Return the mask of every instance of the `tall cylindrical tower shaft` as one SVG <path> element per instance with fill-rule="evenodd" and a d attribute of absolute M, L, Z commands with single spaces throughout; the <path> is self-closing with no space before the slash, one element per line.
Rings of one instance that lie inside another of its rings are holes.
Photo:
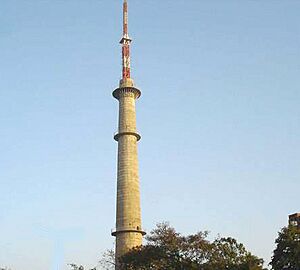
<path fill-rule="evenodd" d="M 113 96 L 119 101 L 119 120 L 118 131 L 113 138 L 118 142 L 117 187 L 116 230 L 111 234 L 116 237 L 116 246 L 115 250 L 116 260 L 116 269 L 118 269 L 118 259 L 133 248 L 142 245 L 142 237 L 146 233 L 142 231 L 141 215 L 140 196 L 137 144 L 141 137 L 137 132 L 136 125 L 136 116 L 135 103 L 141 94 L 140 90 L 135 87 L 133 81 L 130 76 L 130 46 L 131 40 L 128 35 L 128 12 L 127 1 L 124 0 L 123 9 L 123 36 L 120 42 L 122 45 L 122 78 L 119 87 L 113 92 Z"/>
<path fill-rule="evenodd" d="M 117 197 L 116 230 L 113 234 L 116 238 L 116 258 L 118 258 L 133 248 L 141 245 L 144 233 L 142 230 L 141 217 L 139 180 L 138 165 L 137 142 L 140 140 L 140 136 L 137 132 L 136 127 L 135 101 L 140 95 L 140 91 L 136 88 L 132 87 L 122 86 L 114 91 L 113 95 L 119 100 L 119 128 L 114 138 L 118 143 L 118 157 L 117 180 Z"/>

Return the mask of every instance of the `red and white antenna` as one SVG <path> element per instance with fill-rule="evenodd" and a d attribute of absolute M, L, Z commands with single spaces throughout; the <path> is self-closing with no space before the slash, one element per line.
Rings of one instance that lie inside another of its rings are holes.
<path fill-rule="evenodd" d="M 122 80 L 130 79 L 130 45 L 132 40 L 129 38 L 128 31 L 128 7 L 127 0 L 124 0 L 123 5 L 123 36 L 120 42 L 121 45 L 122 43 Z"/>

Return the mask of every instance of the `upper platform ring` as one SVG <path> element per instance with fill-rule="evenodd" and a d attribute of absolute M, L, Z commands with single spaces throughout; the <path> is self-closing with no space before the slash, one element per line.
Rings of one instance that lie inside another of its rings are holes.
<path fill-rule="evenodd" d="M 141 91 L 139 89 L 132 86 L 127 86 L 123 87 L 120 87 L 114 90 L 112 94 L 113 96 L 114 97 L 119 100 L 121 98 L 119 97 L 125 96 L 129 94 L 133 94 L 135 99 L 138 99 L 141 95 Z"/>

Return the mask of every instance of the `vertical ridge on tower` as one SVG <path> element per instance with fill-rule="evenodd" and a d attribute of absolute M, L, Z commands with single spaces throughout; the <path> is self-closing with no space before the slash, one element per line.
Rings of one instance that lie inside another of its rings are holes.
<path fill-rule="evenodd" d="M 116 237 L 115 255 L 116 257 L 116 269 L 118 269 L 118 259 L 133 248 L 142 245 L 142 238 L 145 233 L 142 229 L 141 217 L 140 196 L 137 147 L 137 144 L 141 137 L 137 132 L 136 123 L 135 101 L 140 97 L 141 92 L 138 88 L 134 87 L 134 83 L 131 77 L 130 68 L 130 48 L 131 40 L 128 34 L 128 5 L 127 0 L 123 1 L 123 35 L 120 43 L 122 46 L 122 79 L 120 80 L 119 87 L 113 91 L 113 95 L 119 102 L 119 118 L 118 131 L 113 138 L 118 142 L 117 188 L 116 211 L 116 228 L 112 235 Z"/>

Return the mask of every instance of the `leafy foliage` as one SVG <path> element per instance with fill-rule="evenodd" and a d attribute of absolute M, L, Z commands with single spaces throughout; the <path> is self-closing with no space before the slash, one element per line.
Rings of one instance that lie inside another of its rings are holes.
<path fill-rule="evenodd" d="M 274 250 L 272 259 L 270 264 L 274 270 L 300 270 L 300 228 L 293 225 L 289 225 L 288 227 L 284 227 L 279 233 L 278 237 L 275 242 L 277 245 L 275 250 Z"/>
<path fill-rule="evenodd" d="M 108 250 L 102 254 L 102 257 L 100 261 L 99 260 L 100 267 L 101 265 L 101 270 L 114 270 L 115 268 L 115 254 L 113 250 Z"/>
<path fill-rule="evenodd" d="M 98 263 L 98 265 L 91 269 L 88 270 L 95 270 L 99 269 L 104 270 L 115 270 L 115 254 L 113 250 L 107 250 L 102 254 L 101 259 Z M 86 267 L 72 263 L 70 264 L 68 264 L 72 270 L 85 270 L 86 268 Z M 2 270 L 1 268 L 0 270 Z"/>
<path fill-rule="evenodd" d="M 72 269 L 73 270 L 84 270 L 84 267 L 82 265 L 78 266 L 78 265 L 71 263 L 73 264 L 68 264 Z M 92 268 L 94 269 L 89 269 L 92 270 L 96 270 L 96 268 Z"/>
<path fill-rule="evenodd" d="M 78 266 L 78 265 L 71 263 L 73 264 L 69 264 L 69 265 L 72 269 L 73 270 L 84 270 L 84 267 L 82 265 Z"/>
<path fill-rule="evenodd" d="M 196 234 L 185 236 L 181 235 L 166 223 L 160 223 L 146 238 L 148 244 L 136 248 L 120 258 L 120 269 L 125 270 L 212 270 L 262 270 L 263 260 L 253 255 L 241 244 L 232 238 L 218 238 L 213 241 L 207 240 L 208 232 L 199 232 Z"/>

